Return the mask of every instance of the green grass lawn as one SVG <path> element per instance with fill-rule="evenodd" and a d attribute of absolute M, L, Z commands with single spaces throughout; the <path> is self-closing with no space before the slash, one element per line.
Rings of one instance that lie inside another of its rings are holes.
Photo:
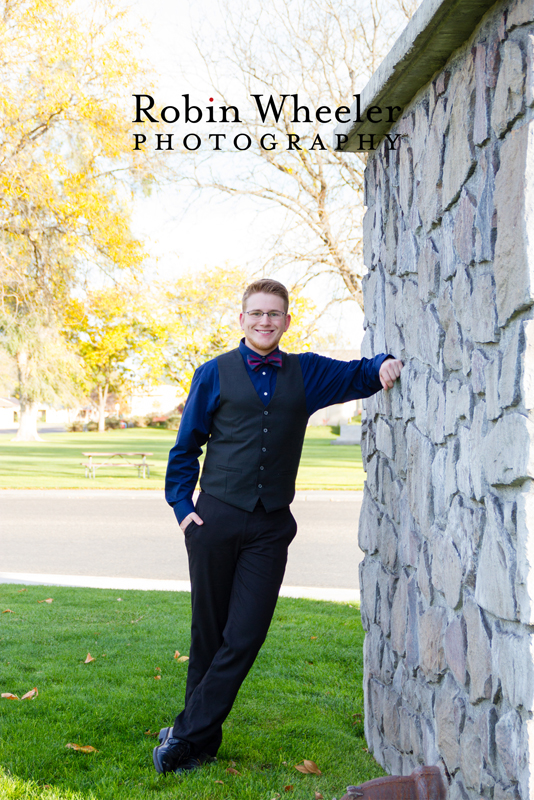
<path fill-rule="evenodd" d="M 44 443 L 18 443 L 11 441 L 12 435 L 0 435 L 0 488 L 114 488 L 163 489 L 168 454 L 175 441 L 176 432 L 153 429 L 125 429 L 96 433 L 43 434 Z M 297 490 L 310 490 L 325 489 L 334 490 L 363 489 L 364 476 L 360 446 L 331 446 L 330 441 L 335 438 L 328 427 L 314 427 L 307 430 L 297 482 Z M 147 460 L 152 465 L 149 479 L 138 478 L 136 469 L 108 469 L 97 471 L 95 480 L 86 479 L 81 463 L 87 459 L 81 453 L 85 451 L 112 451 L 116 450 L 154 452 Z"/>
<path fill-rule="evenodd" d="M 37 686 L 39 696 L 22 702 L 0 698 L 0 797 L 4 800 L 134 800 L 184 798 L 193 800 L 270 800 L 280 796 L 289 800 L 313 800 L 317 791 L 327 800 L 343 795 L 348 784 L 356 784 L 384 774 L 367 751 L 363 733 L 362 656 L 363 633 L 357 608 L 343 604 L 281 598 L 266 641 L 226 723 L 217 762 L 185 776 L 157 776 L 152 763 L 152 749 L 158 741 L 150 734 L 171 723 L 183 701 L 187 664 L 176 661 L 174 653 L 189 654 L 190 596 L 185 593 L 98 590 L 0 585 L 0 612 L 10 609 L 12 613 L 0 613 L 0 691 L 22 695 Z M 293 767 L 307 758 L 315 761 L 323 775 L 303 775 Z M 99 752 L 86 754 L 65 747 L 69 743 L 92 746 Z M 234 761 L 239 776 L 226 772 Z M 84 664 L 88 651 L 96 660 Z M 52 597 L 52 604 L 37 602 Z"/>

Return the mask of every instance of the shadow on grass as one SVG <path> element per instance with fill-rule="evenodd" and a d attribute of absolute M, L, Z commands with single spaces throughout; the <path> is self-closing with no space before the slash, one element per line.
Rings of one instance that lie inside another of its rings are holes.
<path fill-rule="evenodd" d="M 176 650 L 187 656 L 189 646 L 190 594 L 183 593 L 97 590 L 7 585 L 0 587 L 0 607 L 2 626 L 1 691 L 22 695 L 36 685 L 40 695 L 24 702 L 1 700 L 0 797 L 51 800 L 141 800 L 151 795 L 166 799 L 179 795 L 202 800 L 231 797 L 240 800 L 270 800 L 278 794 L 289 800 L 313 800 L 316 790 L 327 800 L 344 793 L 346 787 L 384 774 L 366 750 L 363 734 L 362 661 L 363 633 L 357 608 L 342 604 L 281 598 L 266 642 L 237 699 L 226 724 L 217 763 L 186 776 L 157 776 L 150 757 L 157 731 L 181 710 L 188 664 L 174 658 Z M 323 775 L 302 775 L 293 766 L 305 759 L 316 761 Z M 77 752 L 65 746 L 69 743 L 95 746 L 97 753 Z M 233 761 L 239 776 L 226 772 Z M 88 652 L 96 660 L 84 664 Z M 53 603 L 38 602 L 52 597 Z"/>

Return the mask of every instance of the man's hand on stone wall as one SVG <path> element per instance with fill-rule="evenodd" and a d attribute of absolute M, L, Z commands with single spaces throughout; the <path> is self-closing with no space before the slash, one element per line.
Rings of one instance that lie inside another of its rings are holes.
<path fill-rule="evenodd" d="M 386 359 L 382 364 L 379 373 L 380 380 L 383 388 L 386 391 L 393 387 L 395 381 L 399 378 L 403 365 L 402 361 L 398 359 Z"/>

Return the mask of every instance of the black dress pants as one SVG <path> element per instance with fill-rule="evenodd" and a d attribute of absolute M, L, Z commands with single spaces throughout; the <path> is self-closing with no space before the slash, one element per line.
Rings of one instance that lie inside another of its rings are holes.
<path fill-rule="evenodd" d="M 201 491 L 195 509 L 205 524 L 190 523 L 184 533 L 189 562 L 192 611 L 191 643 L 184 710 L 175 719 L 173 736 L 191 742 L 195 751 L 215 755 L 222 740 L 222 724 L 229 713 L 242 683 L 251 667 L 265 639 L 273 615 L 286 566 L 288 546 L 296 534 L 297 525 L 288 507 L 267 514 L 261 503 L 251 512 L 238 509 Z"/>

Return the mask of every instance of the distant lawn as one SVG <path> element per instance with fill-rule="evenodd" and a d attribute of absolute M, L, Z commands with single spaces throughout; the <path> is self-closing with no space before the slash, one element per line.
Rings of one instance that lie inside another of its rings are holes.
<path fill-rule="evenodd" d="M 104 488 L 163 489 L 168 454 L 176 439 L 176 432 L 145 428 L 138 429 L 111 430 L 104 433 L 43 434 L 44 443 L 14 443 L 11 435 L 0 435 L 0 488 Z M 297 484 L 297 490 L 346 490 L 363 489 L 364 477 L 360 447 L 352 445 L 331 445 L 330 441 L 336 438 L 327 427 L 312 427 L 307 430 Z M 105 469 L 98 471 L 96 479 L 86 479 L 81 462 L 86 461 L 82 451 L 116 451 L 153 451 L 147 460 L 151 465 L 149 479 L 138 478 L 136 469 Z"/>
<path fill-rule="evenodd" d="M 182 706 L 188 664 L 175 660 L 174 653 L 189 654 L 190 597 L 187 593 L 123 591 L 11 585 L 0 587 L 0 612 L 11 609 L 1 617 L 0 691 L 20 696 L 37 686 L 39 696 L 22 702 L 0 698 L 0 797 L 4 800 L 176 800 L 269 800 L 279 797 L 289 800 L 311 800 L 318 791 L 326 800 L 343 795 L 348 784 L 357 784 L 384 774 L 367 751 L 363 731 L 363 634 L 358 609 L 345 604 L 280 598 L 269 634 L 226 722 L 218 762 L 187 776 L 157 776 L 152 763 L 153 733 L 171 722 Z M 315 761 L 323 775 L 302 774 L 294 768 L 306 758 Z M 96 753 L 75 752 L 65 746 L 69 743 L 96 748 Z M 95 660 L 84 664 L 88 651 Z"/>

